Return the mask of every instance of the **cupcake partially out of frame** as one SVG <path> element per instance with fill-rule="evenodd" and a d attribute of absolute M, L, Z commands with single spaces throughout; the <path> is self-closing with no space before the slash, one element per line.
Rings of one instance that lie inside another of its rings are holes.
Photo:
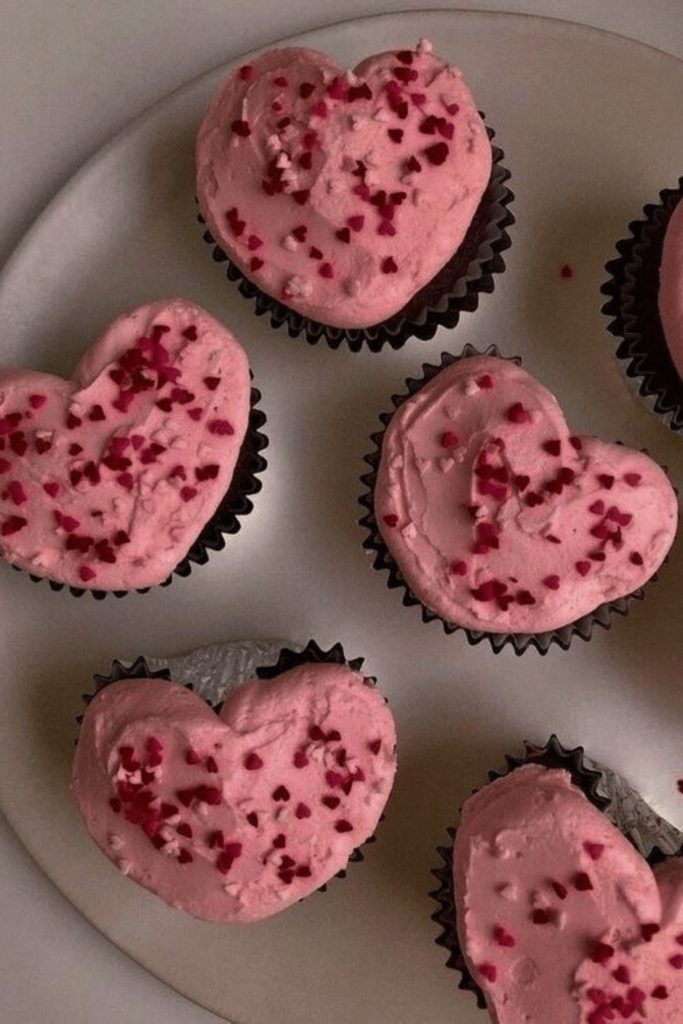
<path fill-rule="evenodd" d="M 652 412 L 674 431 L 683 432 L 683 205 L 680 201 L 683 194 L 683 177 L 677 187 L 661 190 L 657 202 L 645 204 L 641 218 L 628 224 L 630 235 L 616 244 L 618 256 L 606 264 L 610 276 L 601 290 L 608 298 L 602 310 L 610 318 L 609 329 L 617 341 L 617 356 L 627 377 Z"/>
<path fill-rule="evenodd" d="M 31 370 L 0 370 L 0 555 L 36 580 L 47 579 L 56 590 L 67 586 L 74 594 L 117 595 L 169 582 L 173 573 L 188 575 L 192 564 L 206 562 L 209 550 L 223 548 L 226 535 L 239 530 L 239 517 L 252 510 L 250 496 L 261 487 L 256 475 L 266 466 L 261 453 L 267 442 L 260 430 L 266 419 L 256 405 L 261 396 L 252 386 L 247 354 L 231 332 L 203 309 L 183 298 L 154 301 L 117 318 L 81 359 L 70 380 Z"/>
<path fill-rule="evenodd" d="M 344 873 L 348 860 L 363 860 L 359 847 L 373 838 L 391 791 L 396 768 L 396 737 L 393 716 L 373 680 L 361 674 L 362 659 L 347 661 L 340 644 L 325 652 L 312 641 L 302 652 L 282 651 L 275 665 L 257 669 L 255 677 L 223 692 L 218 707 L 205 703 L 200 694 L 165 678 L 153 678 L 143 658 L 128 669 L 116 662 L 111 678 L 98 678 L 97 692 L 88 700 L 73 765 L 72 788 L 87 829 L 101 850 L 123 873 L 175 907 L 204 920 L 226 923 L 250 923 L 274 915 Z M 212 675 L 224 677 L 220 665 Z M 196 681 L 207 675 L 205 664 Z"/>
<path fill-rule="evenodd" d="M 471 642 L 488 639 L 496 652 L 509 642 L 518 654 L 532 646 L 544 654 L 554 642 L 566 648 L 574 635 L 589 638 L 594 624 L 608 625 L 612 611 L 623 612 L 664 560 L 677 532 L 677 497 L 664 471 L 645 454 L 571 431 L 555 398 L 513 359 L 501 358 L 494 348 L 483 355 L 468 347 L 460 358 L 444 354 L 440 366 L 423 366 L 423 377 L 407 381 L 406 394 L 392 397 L 395 410 L 380 417 L 385 429 L 372 436 L 376 449 L 366 459 L 372 470 L 362 478 L 368 489 L 359 499 L 368 512 L 360 521 L 368 532 L 363 545 L 374 554 L 373 567 L 389 571 L 389 587 L 404 590 L 404 603 L 421 605 L 423 620 L 440 619 L 448 633 L 462 628 Z"/>
<path fill-rule="evenodd" d="M 216 260 L 227 261 L 227 274 L 276 328 L 284 324 L 292 337 L 302 334 L 311 344 L 323 339 L 333 348 L 346 343 L 353 351 L 401 346 L 410 337 L 431 338 L 439 325 L 454 327 L 462 311 L 476 309 L 480 293 L 493 291 L 494 275 L 505 269 L 501 253 L 511 244 L 506 229 L 514 220 L 507 207 L 513 196 L 505 184 L 509 174 L 460 72 L 435 55 L 426 41 L 414 48 L 369 56 L 351 72 L 338 67 L 328 55 L 308 49 L 286 48 L 268 51 L 235 69 L 215 91 L 199 129 L 196 151 L 198 205 Z"/>
<path fill-rule="evenodd" d="M 450 952 L 448 965 L 460 973 L 460 988 L 472 991 L 494 1024 L 516 1024 L 523 1020 L 547 1020 L 557 1024 L 605 1024 L 609 1021 L 640 1018 L 671 1024 L 681 1019 L 683 1005 L 683 835 L 658 817 L 624 780 L 586 758 L 582 748 L 565 749 L 554 735 L 543 749 L 529 744 L 521 757 L 508 757 L 505 773 L 490 772 L 489 783 L 465 801 L 457 828 L 448 829 L 453 843 L 440 849 L 443 866 L 434 871 L 440 886 L 432 895 L 440 906 L 432 918 L 443 928 L 437 942 Z"/>

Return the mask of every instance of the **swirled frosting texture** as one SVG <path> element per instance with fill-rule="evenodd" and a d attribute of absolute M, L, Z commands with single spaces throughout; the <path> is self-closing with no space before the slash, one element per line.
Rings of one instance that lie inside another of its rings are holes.
<path fill-rule="evenodd" d="M 402 308 L 436 273 L 460 246 L 491 175 L 492 153 L 485 127 L 460 72 L 433 54 L 425 42 L 415 49 L 369 56 L 352 71 L 343 71 L 325 54 L 301 47 L 272 50 L 232 72 L 216 92 L 199 129 L 196 152 L 198 204 L 213 236 L 234 263 L 264 291 L 310 319 L 334 326 L 352 328 L 377 324 Z"/>
<path fill-rule="evenodd" d="M 531 765 L 521 768 L 483 788 L 466 802 L 454 844 L 454 889 L 459 940 L 470 970 L 485 994 L 491 1020 L 499 1024 L 598 1024 L 627 1019 L 645 1019 L 667 1024 L 680 1021 L 683 1008 L 683 866 L 676 857 L 653 870 L 628 841 L 572 783 L 568 772 Z"/>
<path fill-rule="evenodd" d="M 189 690 L 161 680 L 130 680 L 106 686 L 87 708 L 73 766 L 72 787 L 87 828 L 98 846 L 123 872 L 170 904 L 203 919 L 224 922 L 251 922 L 274 914 L 317 889 L 345 866 L 351 853 L 374 832 L 392 788 L 396 764 L 394 719 L 379 692 L 350 667 L 333 664 L 306 664 L 266 681 L 250 681 L 230 693 L 218 715 Z"/>
<path fill-rule="evenodd" d="M 661 322 L 667 346 L 680 377 L 683 379 L 683 203 L 679 201 L 668 222 L 663 244 L 658 301 Z"/>
<path fill-rule="evenodd" d="M 677 498 L 664 472 L 645 454 L 571 432 L 554 397 L 528 373 L 510 361 L 489 356 L 473 356 L 451 363 L 397 408 L 383 437 L 374 498 L 377 526 L 410 591 L 429 609 L 450 623 L 481 631 L 533 633 L 556 629 L 641 586 L 659 567 L 676 535 Z"/>
<path fill-rule="evenodd" d="M 143 588 L 164 581 L 186 554 L 228 490 L 248 423 L 251 387 L 247 355 L 232 333 L 201 308 L 180 298 L 146 304 L 114 321 L 82 359 L 70 380 L 29 370 L 0 370 L 0 553 L 9 562 L 33 574 L 79 588 L 107 591 Z"/>

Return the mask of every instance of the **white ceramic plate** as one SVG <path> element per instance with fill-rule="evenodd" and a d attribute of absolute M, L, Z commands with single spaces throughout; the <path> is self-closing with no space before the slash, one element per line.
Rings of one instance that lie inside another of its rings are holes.
<path fill-rule="evenodd" d="M 496 342 L 505 354 L 515 354 L 558 395 L 574 428 L 649 449 L 681 487 L 683 447 L 630 393 L 615 362 L 599 295 L 604 266 L 630 221 L 683 171 L 683 65 L 664 54 L 598 31 L 531 17 L 461 12 L 435 12 L 374 17 L 313 32 L 294 41 L 327 50 L 348 66 L 369 53 L 432 38 L 440 54 L 462 67 L 506 154 L 516 196 L 507 271 L 455 331 L 377 355 L 309 346 L 257 320 L 211 259 L 195 220 L 192 155 L 196 124 L 224 68 L 172 95 L 108 146 L 58 196 L 28 235 L 0 279 L 1 362 L 67 374 L 107 320 L 144 299 L 177 293 L 193 297 L 231 325 L 249 350 L 271 441 L 263 490 L 240 532 L 189 577 L 143 596 L 80 600 L 1 566 L 0 617 L 4 656 L 0 673 L 0 805 L 31 854 L 84 915 L 131 956 L 188 997 L 239 1024 L 325 1024 L 481 1022 L 472 997 L 459 991 L 431 921 L 434 854 L 466 793 L 526 737 L 543 742 L 553 731 L 628 777 L 661 813 L 683 826 L 683 803 L 674 782 L 683 772 L 681 665 L 683 649 L 678 617 L 681 544 L 647 598 L 588 644 L 576 639 L 569 652 L 494 654 L 419 618 L 370 566 L 356 519 L 369 437 L 404 380 L 445 350 Z M 114 658 L 171 654 L 222 640 L 272 636 L 343 644 L 349 656 L 361 655 L 389 698 L 399 726 L 401 769 L 387 819 L 362 864 L 352 865 L 346 878 L 271 921 L 242 929 L 205 925 L 169 909 L 118 874 L 86 838 L 69 796 L 68 779 L 81 695 Z"/>

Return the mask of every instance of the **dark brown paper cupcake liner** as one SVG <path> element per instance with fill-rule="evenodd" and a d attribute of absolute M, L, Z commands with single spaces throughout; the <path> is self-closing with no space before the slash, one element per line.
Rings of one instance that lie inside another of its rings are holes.
<path fill-rule="evenodd" d="M 193 565 L 204 565 L 208 560 L 210 551 L 222 550 L 225 545 L 227 535 L 237 534 L 241 526 L 240 518 L 247 515 L 253 510 L 252 496 L 261 490 L 262 484 L 258 476 L 268 465 L 262 453 L 268 445 L 268 437 L 261 431 L 266 422 L 266 415 L 258 406 L 262 395 L 256 388 L 251 387 L 251 406 L 246 434 L 242 443 L 230 485 L 214 514 L 206 523 L 186 554 L 168 577 L 156 586 L 169 586 L 175 575 L 186 578 L 190 573 Z M 37 583 L 47 583 L 53 591 L 67 590 L 74 596 L 79 597 L 89 593 L 95 600 L 102 600 L 109 595 L 120 598 L 132 592 L 143 594 L 149 592 L 153 587 L 111 591 L 75 587 L 52 580 L 47 577 L 28 573 L 31 580 Z M 12 566 L 19 572 L 25 571 L 16 566 Z"/>
<path fill-rule="evenodd" d="M 325 650 L 312 639 L 300 650 L 282 648 L 275 663 L 257 667 L 254 672 L 256 678 L 265 680 L 272 679 L 291 669 L 304 664 L 328 663 L 348 666 L 352 671 L 360 672 L 364 661 L 362 657 L 347 659 L 340 642 Z M 99 692 L 112 683 L 130 679 L 161 679 L 172 681 L 171 670 L 165 667 L 151 669 L 145 656 L 141 655 L 128 665 L 117 659 L 113 660 L 111 670 L 108 674 L 97 674 L 93 675 L 94 691 L 82 695 L 83 702 L 87 707 Z M 347 863 L 358 863 L 364 860 L 363 848 L 377 840 L 374 833 L 351 852 Z M 215 712 L 219 713 L 225 694 L 217 701 L 209 700 L 207 695 L 197 690 L 199 696 L 207 702 Z M 376 687 L 376 680 L 372 677 L 365 677 L 366 685 Z M 345 879 L 347 871 L 344 867 L 333 877 Z M 316 891 L 325 892 L 329 883 L 324 883 Z M 195 692 L 195 686 L 186 683 L 185 688 Z M 79 715 L 77 720 L 80 725 L 83 716 Z M 379 821 L 383 821 L 386 815 L 382 814 Z"/>
<path fill-rule="evenodd" d="M 374 510 L 374 492 L 384 434 L 394 412 L 379 415 L 384 429 L 371 435 L 376 450 L 363 458 L 372 471 L 361 476 L 361 481 L 369 490 L 358 499 L 366 514 L 358 521 L 369 533 L 363 542 L 363 547 L 374 554 L 372 568 L 388 571 L 387 588 L 403 590 L 402 602 L 406 606 L 420 607 L 423 623 L 439 621 L 446 633 L 463 632 L 471 646 L 487 640 L 495 654 L 510 645 L 518 656 L 533 647 L 543 656 L 555 645 L 566 651 L 575 636 L 586 641 L 590 640 L 595 625 L 609 630 L 613 615 L 627 615 L 630 602 L 644 598 L 644 591 L 642 587 L 624 597 L 605 603 L 573 622 L 555 630 L 535 633 L 498 633 L 474 630 L 446 620 L 425 606 L 412 592 L 406 583 L 398 565 L 389 551 L 379 531 Z M 423 377 L 406 380 L 406 393 L 390 397 L 395 410 L 447 366 L 462 359 L 483 355 L 506 359 L 519 365 L 522 360 L 518 357 L 503 357 L 495 345 L 489 347 L 482 353 L 468 343 L 458 356 L 443 352 L 440 365 L 422 364 Z"/>
<path fill-rule="evenodd" d="M 553 733 L 544 747 L 524 741 L 524 753 L 520 756 L 505 755 L 505 768 L 488 772 L 488 781 L 492 782 L 527 764 L 536 764 L 569 772 L 573 784 L 580 789 L 591 803 L 607 816 L 652 866 L 670 857 L 683 855 L 682 835 L 657 816 L 624 780 L 588 759 L 583 747 L 566 748 Z M 442 929 L 434 942 L 449 952 L 446 966 L 460 973 L 459 988 L 474 993 L 479 1009 L 486 1009 L 484 994 L 471 975 L 459 943 L 453 891 L 453 856 L 456 827 L 446 829 L 449 839 L 448 845 L 436 847 L 442 864 L 431 871 L 439 885 L 429 894 L 439 906 L 430 917 Z M 640 822 L 645 822 L 642 836 Z"/>
<path fill-rule="evenodd" d="M 225 274 L 245 298 L 254 299 L 256 316 L 268 315 L 273 328 L 286 327 L 291 338 L 303 336 L 312 346 L 322 340 L 334 350 L 345 344 L 355 353 L 365 345 L 373 352 L 378 352 L 386 345 L 398 350 L 412 336 L 426 341 L 432 338 L 440 326 L 454 329 L 462 312 L 476 311 L 480 294 L 494 291 L 494 275 L 504 271 L 505 264 L 501 253 L 510 247 L 511 241 L 506 229 L 516 220 L 508 208 L 515 195 L 505 184 L 511 173 L 503 166 L 504 153 L 493 144 L 493 167 L 489 182 L 466 236 L 458 250 L 438 274 L 397 313 L 379 324 L 356 329 L 333 327 L 305 317 L 259 289 L 229 258 L 207 229 L 203 238 L 212 248 L 215 262 L 225 263 Z M 495 132 L 487 127 L 488 138 L 493 139 Z M 198 222 L 205 223 L 200 213 Z"/>
<path fill-rule="evenodd" d="M 683 382 L 671 358 L 662 328 L 658 307 L 659 275 L 664 237 L 671 214 L 683 196 L 683 176 L 676 189 L 664 189 L 659 193 L 660 202 L 644 205 L 643 219 L 632 221 L 628 226 L 630 236 L 616 243 L 617 256 L 605 265 L 610 278 L 601 286 L 601 293 L 609 299 L 602 307 L 602 312 L 611 319 L 607 328 L 617 341 L 616 356 L 628 381 L 654 414 L 675 432 L 683 432 Z"/>

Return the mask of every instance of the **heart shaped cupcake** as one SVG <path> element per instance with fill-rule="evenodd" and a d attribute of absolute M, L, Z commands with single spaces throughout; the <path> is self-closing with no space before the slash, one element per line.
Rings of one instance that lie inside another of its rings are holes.
<path fill-rule="evenodd" d="M 217 509 L 231 483 L 249 421 L 250 403 L 250 373 L 246 354 L 232 334 L 204 310 L 184 300 L 175 299 L 147 304 L 113 322 L 80 362 L 70 380 L 28 370 L 0 371 L 0 553 L 8 562 L 39 577 L 76 588 L 103 591 L 138 589 L 166 581 Z"/>
<path fill-rule="evenodd" d="M 491 1020 L 499 1024 L 516 1024 L 523 1020 L 546 1020 L 558 1024 L 600 1024 L 628 1018 L 677 1023 L 683 1015 L 683 860 L 674 857 L 653 868 L 574 784 L 567 771 L 529 764 L 485 786 L 466 802 L 455 838 L 453 858 L 454 895 L 460 947 L 473 978 L 484 993 Z"/>
<path fill-rule="evenodd" d="M 197 199 L 213 240 L 237 267 L 264 292 L 312 321 L 343 328 L 361 328 L 381 322 L 396 313 L 437 274 L 462 244 L 491 176 L 492 150 L 482 119 L 460 72 L 434 55 L 426 42 L 414 49 L 371 56 L 347 73 L 323 53 L 298 47 L 269 51 L 235 70 L 217 90 L 202 122 L 197 139 Z"/>
<path fill-rule="evenodd" d="M 451 362 L 416 388 L 387 420 L 374 487 L 373 522 L 408 591 L 430 612 L 450 624 L 485 633 L 532 634 L 556 630 L 638 589 L 657 571 L 673 542 L 677 525 L 677 497 L 664 472 L 645 454 L 570 431 L 555 398 L 536 380 L 512 361 L 492 356 L 473 355 Z"/>
<path fill-rule="evenodd" d="M 102 851 L 125 873 L 172 905 L 205 920 L 246 923 L 273 915 L 321 886 L 344 867 L 353 851 L 373 834 L 388 798 L 395 774 L 395 731 L 392 715 L 378 691 L 355 669 L 342 663 L 303 664 L 268 679 L 251 680 L 229 694 L 218 715 L 191 691 L 163 679 L 121 680 L 104 687 L 92 700 L 85 714 L 73 767 L 72 788 L 88 830 Z"/>

